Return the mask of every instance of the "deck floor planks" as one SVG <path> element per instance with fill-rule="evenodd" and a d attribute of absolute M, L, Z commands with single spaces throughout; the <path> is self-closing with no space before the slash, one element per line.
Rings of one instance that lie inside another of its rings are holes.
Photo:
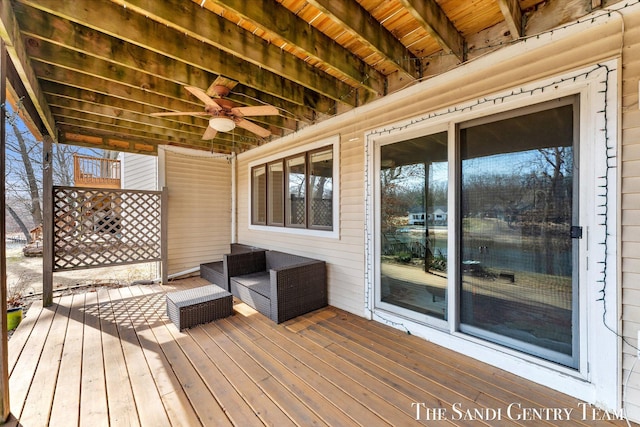
<path fill-rule="evenodd" d="M 226 326 L 220 322 L 212 322 L 211 327 L 219 330 L 210 334 L 210 328 L 206 329 L 210 336 L 229 357 L 255 384 L 261 388 L 262 392 L 270 398 L 291 420 L 295 424 L 302 426 L 321 425 L 326 425 L 317 415 L 298 400 L 297 396 L 284 386 L 263 366 L 255 361 L 233 338 L 229 333 Z"/>
<path fill-rule="evenodd" d="M 406 392 L 408 397 L 420 396 L 420 390 L 433 390 L 431 394 L 451 405 L 457 402 L 466 409 L 506 407 L 511 401 L 496 398 L 493 393 L 487 393 L 486 390 L 493 390 L 494 386 L 488 383 L 478 387 L 468 380 L 463 373 L 452 374 L 450 368 L 438 360 L 428 359 L 427 354 L 423 360 L 410 359 L 406 353 L 398 351 L 398 347 L 391 342 L 385 342 L 362 335 L 359 331 L 355 332 L 334 321 L 328 324 L 320 324 L 316 327 L 325 329 L 317 332 L 323 335 L 331 333 L 343 338 L 343 340 L 336 339 L 339 345 L 357 355 L 375 364 L 374 370 L 385 372 L 402 380 L 407 386 Z M 510 420 L 503 420 L 504 425 L 515 424 Z"/>
<path fill-rule="evenodd" d="M 43 308 L 32 330 L 19 358 L 14 367 L 13 372 L 22 372 L 26 375 L 10 376 L 9 387 L 11 394 L 11 407 L 13 412 L 16 417 L 20 417 L 24 408 L 24 404 L 41 356 L 55 313 L 55 308 L 47 307 L 49 308 Z"/>
<path fill-rule="evenodd" d="M 114 293 L 106 289 L 102 289 L 97 292 L 100 300 L 100 324 L 102 332 L 102 344 L 104 351 L 105 382 L 108 401 L 109 417 L 110 424 L 135 427 L 140 426 L 137 407 L 130 381 L 130 377 L 123 351 L 116 321 L 115 312 L 119 306 L 117 300 L 113 300 Z"/>
<path fill-rule="evenodd" d="M 478 381 L 477 388 L 501 397 L 503 401 L 510 403 L 515 402 L 522 402 L 524 408 L 529 402 L 531 407 L 558 408 L 577 408 L 580 401 L 557 391 L 536 384 L 497 368 L 495 368 L 440 346 L 420 340 L 401 331 L 354 315 L 343 312 L 340 317 L 333 318 L 329 321 L 336 324 L 347 323 L 339 328 L 359 333 L 364 337 L 376 336 L 376 343 L 382 344 L 380 349 L 402 349 L 408 359 L 404 364 L 422 362 L 425 357 L 444 365 L 442 369 L 456 371 L 458 374 Z M 584 420 L 578 418 L 571 420 L 574 425 L 596 425 L 601 426 L 604 421 Z M 340 318 L 348 320 L 343 323 Z M 424 347 L 422 352 L 417 350 Z M 332 307 L 330 310 L 337 311 Z M 614 422 L 609 425 L 618 424 Z"/>
<path fill-rule="evenodd" d="M 208 341 L 208 336 L 202 332 L 200 328 L 194 328 L 183 333 L 172 327 L 168 327 L 169 332 L 178 343 L 216 400 L 232 423 L 237 426 L 251 426 L 264 424 L 252 408 L 243 398 L 230 381 L 214 362 L 213 358 L 218 358 L 217 351 L 209 353 L 205 351 L 206 346 L 198 342 L 198 337 L 204 341 Z M 196 330 L 201 331 L 199 335 Z"/>
<path fill-rule="evenodd" d="M 360 380 L 370 379 L 365 384 L 374 392 L 403 411 L 404 419 L 415 419 L 416 410 L 410 403 L 417 401 L 424 402 L 430 407 L 448 407 L 452 403 L 467 400 L 436 383 L 429 384 L 421 379 L 418 375 L 408 372 L 404 375 L 398 376 L 399 371 L 402 367 L 384 366 L 384 360 L 365 348 L 353 345 L 343 339 L 337 334 L 326 329 L 317 331 L 318 325 L 313 325 L 299 333 L 311 342 L 321 336 L 332 338 L 333 343 L 325 348 L 334 354 L 340 359 L 352 366 L 352 375 Z M 470 401 L 469 406 L 479 406 Z M 419 386 L 413 382 L 414 376 Z M 465 425 L 464 421 L 461 425 Z"/>
<path fill-rule="evenodd" d="M 402 412 L 354 380 L 344 372 L 349 369 L 344 363 L 332 354 L 316 347 L 313 351 L 300 345 L 300 337 L 284 326 L 274 328 L 265 317 L 257 315 L 247 319 L 238 315 L 234 320 L 240 320 L 260 333 L 270 341 L 269 348 L 273 349 L 277 347 L 282 361 L 294 359 L 310 370 L 311 374 L 334 387 L 318 387 L 326 397 L 332 399 L 341 410 L 354 418 L 354 423 L 366 426 L 387 424 L 393 426 L 393 420 L 399 419 Z M 387 414 L 386 418 L 380 414 Z M 270 351 L 275 354 L 275 350 Z"/>
<path fill-rule="evenodd" d="M 84 335 L 82 355 L 82 372 L 80 402 L 80 425 L 96 427 L 109 426 L 109 418 L 105 379 L 102 339 L 102 332 L 100 328 L 100 307 L 97 292 L 88 292 L 85 299 L 84 312 Z"/>
<path fill-rule="evenodd" d="M 82 371 L 82 355 L 84 327 L 84 308 L 85 294 L 74 294 L 68 302 L 70 311 L 62 354 L 55 387 L 49 422 L 50 427 L 61 427 L 78 425 L 79 417 L 78 403 L 80 398 Z"/>
<path fill-rule="evenodd" d="M 139 411 L 142 424 L 151 426 L 174 425 L 194 426 L 200 423 L 192 406 L 174 374 L 159 345 L 148 323 L 139 319 L 134 330 L 128 314 L 129 310 L 134 311 L 140 311 L 137 303 L 133 304 L 134 298 L 130 289 L 123 288 L 113 291 L 121 297 L 114 296 L 113 300 L 118 299 L 119 308 L 117 311 L 130 327 L 127 329 L 130 341 L 135 331 L 140 350 L 139 354 L 135 352 L 135 357 L 141 356 L 146 363 L 147 369 L 138 371 L 132 369 L 128 363 L 131 378 L 136 378 L 136 382 L 132 383 L 132 388 L 137 401 L 145 405 L 145 411 Z M 137 366 L 142 366 L 141 359 L 136 362 Z M 147 306 L 146 299 L 142 306 Z"/>
<path fill-rule="evenodd" d="M 69 318 L 71 297 L 65 297 L 51 307 L 56 307 L 50 331 L 45 342 L 39 363 L 33 378 L 33 386 L 29 390 L 20 419 L 22 424 L 39 426 L 48 424 L 55 388 Z"/>
<path fill-rule="evenodd" d="M 138 310 L 143 313 L 148 323 L 151 319 L 153 332 L 164 354 L 180 382 L 195 410 L 201 423 L 205 425 L 226 426 L 231 426 L 229 419 L 217 403 L 181 349 L 168 330 L 161 308 L 156 304 L 151 304 L 143 302 L 148 298 L 140 288 L 132 289 L 134 296 L 139 297 L 139 303 L 150 304 L 146 307 L 138 305 Z M 155 292 L 154 296 L 159 294 Z"/>
<path fill-rule="evenodd" d="M 10 376 L 21 354 L 24 347 L 32 332 L 34 327 L 38 320 L 43 308 L 42 301 L 36 301 L 32 303 L 20 324 L 19 323 L 20 328 L 15 329 L 11 337 L 11 344 L 8 349 L 8 370 Z"/>
<path fill-rule="evenodd" d="M 114 304 L 114 313 L 121 342 L 122 350 L 127 364 L 132 390 L 134 394 L 135 404 L 138 409 L 138 416 L 142 426 L 170 426 L 171 422 L 153 376 L 148 360 L 157 357 L 158 352 L 148 356 L 147 351 L 156 344 L 155 339 L 151 334 L 139 334 L 140 329 L 145 330 L 148 326 L 141 314 L 130 288 L 121 288 L 112 292 L 112 300 Z M 168 369 L 168 363 L 166 363 L 156 368 Z M 155 348 L 159 351 L 159 345 Z"/>
<path fill-rule="evenodd" d="M 536 394 L 540 389 L 532 383 L 496 368 L 487 369 L 487 365 L 435 344 L 429 344 L 428 352 L 425 357 L 443 364 L 449 369 L 459 372 L 483 382 L 495 386 L 499 386 L 511 394 L 510 399 L 513 398 L 514 387 L 522 390 L 524 395 Z M 381 345 L 392 343 L 397 348 L 402 348 L 411 360 L 421 359 L 425 353 L 421 353 L 416 350 L 416 340 L 404 332 L 364 319 L 359 319 L 354 315 L 342 314 L 348 324 L 348 328 L 358 331 L 367 331 L 372 329 L 376 331 L 376 341 L 380 340 Z M 547 399 L 551 393 L 563 397 L 559 400 L 566 400 L 566 396 L 554 391 L 543 388 L 545 392 L 541 397 Z M 333 322 L 338 323 L 339 319 Z"/>
<path fill-rule="evenodd" d="M 427 402 L 427 407 L 448 406 L 443 396 L 475 396 L 483 407 L 493 407 L 504 401 L 530 402 L 532 407 L 577 407 L 577 400 L 389 327 L 330 307 L 278 325 L 241 303 L 235 305 L 236 312 L 234 316 L 181 332 L 165 317 L 165 295 L 160 286 L 133 286 L 59 298 L 52 307 L 34 311 L 25 331 L 16 330 L 18 358 L 10 380 L 28 387 L 10 388 L 13 414 L 19 406 L 24 418 L 14 425 L 37 425 L 51 406 L 50 425 L 78 425 L 78 413 L 84 410 L 80 425 L 135 425 L 135 416 L 130 423 L 117 419 L 125 399 L 117 402 L 110 398 L 120 390 L 129 395 L 131 416 L 138 412 L 141 425 L 217 426 L 228 417 L 235 426 L 271 425 L 282 427 L 289 425 L 427 425 L 416 420 L 411 401 Z M 98 401 L 98 408 L 108 404 L 108 415 L 78 402 L 92 392 Z M 443 425 L 490 425 L 490 421 L 485 422 L 448 419 Z M 574 418 L 571 425 L 627 425 L 623 422 L 580 422 Z M 92 391 L 93 383 L 101 374 L 103 385 Z M 86 371 L 96 369 L 94 358 L 100 358 L 100 373 Z M 30 412 L 34 400 L 42 400 L 37 411 Z M 466 378 L 471 389 L 460 383 L 459 378 Z M 87 409 L 96 418 L 86 417 Z M 29 373 L 21 369 L 34 367 Z M 202 285 L 196 279 L 192 286 Z"/>
<path fill-rule="evenodd" d="M 224 335 L 222 331 L 209 325 L 202 325 L 189 331 L 189 333 L 205 353 L 208 354 L 212 361 L 220 372 L 233 387 L 264 425 L 282 427 L 295 425 L 292 421 L 264 392 L 227 354 L 219 345 L 215 337 Z"/>
<path fill-rule="evenodd" d="M 326 383 L 315 375 L 309 373 L 308 369 L 294 358 L 282 351 L 268 351 L 274 350 L 274 346 L 270 346 L 267 338 L 258 334 L 250 327 L 234 320 L 221 319 L 215 323 L 224 325 L 230 336 L 258 363 L 270 372 L 272 376 L 279 379 L 284 387 L 288 388 L 306 406 L 328 425 L 333 426 L 351 425 L 355 423 L 347 414 L 338 408 L 330 399 L 326 399 L 321 390 Z"/>

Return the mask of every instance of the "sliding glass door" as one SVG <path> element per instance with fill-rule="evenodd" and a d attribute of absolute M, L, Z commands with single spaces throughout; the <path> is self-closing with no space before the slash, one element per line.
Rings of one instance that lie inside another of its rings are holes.
<path fill-rule="evenodd" d="M 378 145 L 378 200 L 377 307 L 429 324 L 432 318 L 449 321 L 440 325 L 445 329 L 456 331 L 574 368 L 578 367 L 579 356 L 578 255 L 581 232 L 579 221 L 578 143 L 579 97 L 571 96 L 521 109 L 449 125 L 450 130 Z M 449 206 L 457 207 L 449 213 Z"/>

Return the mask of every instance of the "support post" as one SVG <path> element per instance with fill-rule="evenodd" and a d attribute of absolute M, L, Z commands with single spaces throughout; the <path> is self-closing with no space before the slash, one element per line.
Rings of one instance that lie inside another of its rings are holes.
<path fill-rule="evenodd" d="M 168 283 L 168 210 L 168 191 L 167 187 L 162 187 L 161 204 L 161 271 L 162 283 L 164 284 Z"/>
<path fill-rule="evenodd" d="M 5 217 L 6 201 L 5 197 L 6 193 L 6 183 L 5 179 L 6 165 L 5 161 L 6 149 L 6 134 L 5 130 L 6 112 L 6 85 L 7 53 L 4 41 L 0 40 L 0 159 L 0 187 L 2 190 L 2 197 L 0 197 L 0 212 L 2 212 L 0 220 L 0 238 L 2 242 L 0 246 L 0 331 L 1 338 L 0 361 L 0 422 L 6 422 L 10 414 L 9 385 L 8 360 L 7 304 L 6 257 L 6 224 Z"/>
<path fill-rule="evenodd" d="M 45 136 L 43 140 L 43 306 L 50 306 L 53 302 L 53 200 L 53 182 L 52 159 L 52 140 L 50 136 Z"/>

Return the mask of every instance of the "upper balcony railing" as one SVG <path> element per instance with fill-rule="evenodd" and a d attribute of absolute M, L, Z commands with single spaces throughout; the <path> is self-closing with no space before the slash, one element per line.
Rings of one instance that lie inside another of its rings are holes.
<path fill-rule="evenodd" d="M 74 155 L 74 182 L 76 187 L 85 187 L 119 189 L 121 186 L 121 167 L 120 160 Z"/>

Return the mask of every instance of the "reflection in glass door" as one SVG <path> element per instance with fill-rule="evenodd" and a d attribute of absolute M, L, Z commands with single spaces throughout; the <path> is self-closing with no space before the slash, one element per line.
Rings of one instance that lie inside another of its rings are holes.
<path fill-rule="evenodd" d="M 448 189 L 447 132 L 380 146 L 379 198 L 380 202 L 380 250 L 379 254 L 380 278 L 380 296 L 381 302 L 406 310 L 443 319 L 447 318 L 447 300 L 446 296 L 448 251 L 447 246 L 447 193 Z"/>
<path fill-rule="evenodd" d="M 577 107 L 576 98 L 568 98 L 525 110 L 460 125 L 460 170 L 461 174 L 460 211 L 460 318 L 462 331 L 491 341 L 573 367 L 578 365 L 577 341 L 578 337 L 577 246 L 579 231 L 577 218 L 578 194 L 574 166 L 577 162 L 576 143 Z"/>

